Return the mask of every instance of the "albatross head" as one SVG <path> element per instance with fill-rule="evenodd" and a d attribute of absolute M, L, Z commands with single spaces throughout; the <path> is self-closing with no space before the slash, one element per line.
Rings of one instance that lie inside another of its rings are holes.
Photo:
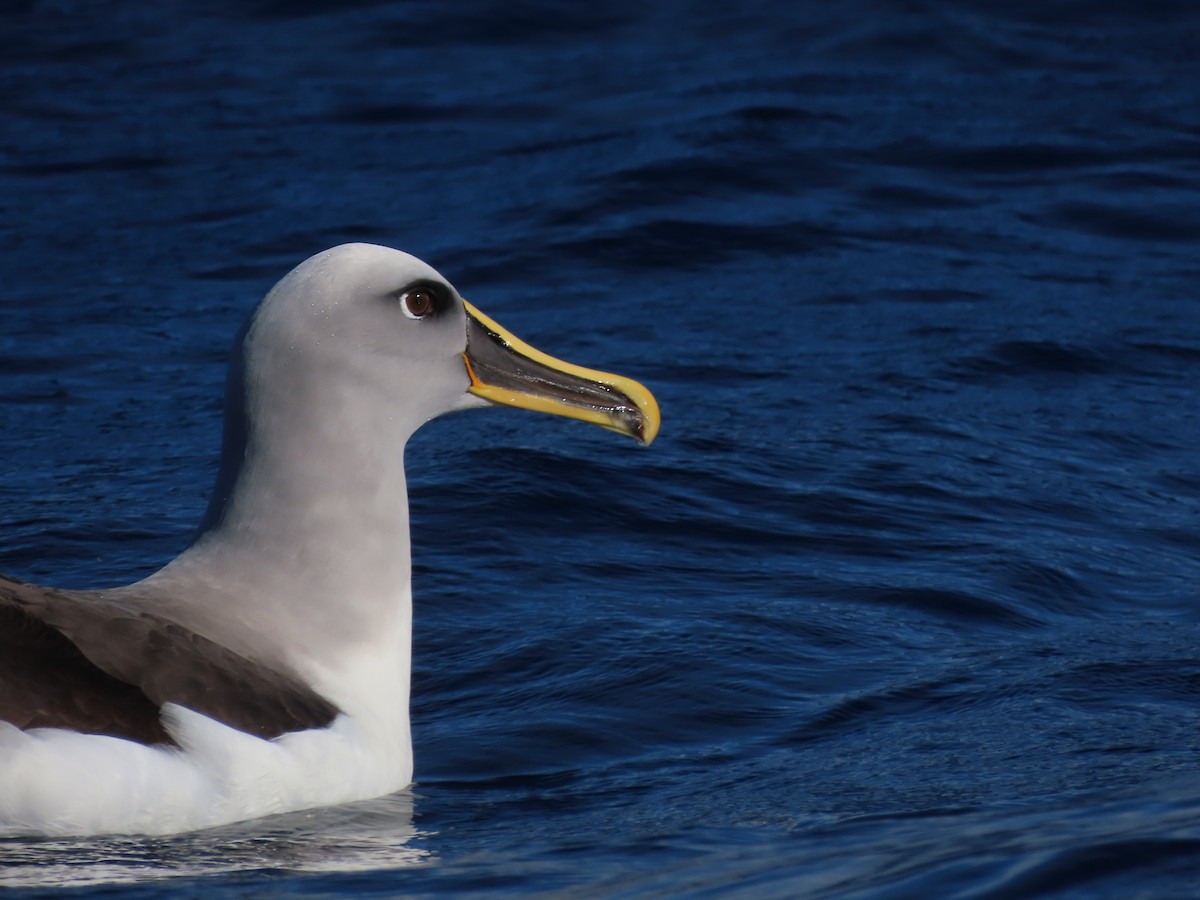
<path fill-rule="evenodd" d="M 557 360 L 524 343 L 461 297 L 454 287 L 431 266 L 408 254 L 385 247 L 358 243 L 338 246 L 311 257 L 286 275 L 265 298 L 244 333 L 240 360 L 246 385 L 280 384 L 290 396 L 321 396 L 323 404 L 353 404 L 395 419 L 409 434 L 427 420 L 452 410 L 492 404 L 511 405 L 583 420 L 630 436 L 647 445 L 655 438 L 659 423 L 658 407 L 651 393 L 636 381 Z"/>
<path fill-rule="evenodd" d="M 492 404 L 519 406 L 584 420 L 651 443 L 660 418 L 653 396 L 635 381 L 561 362 L 526 345 L 468 303 L 434 268 L 408 254 L 375 245 L 349 244 L 321 252 L 297 266 L 268 293 L 246 324 L 233 351 L 227 385 L 223 447 L 214 492 L 192 546 L 146 583 L 146 590 L 211 598 L 186 612 L 188 622 L 231 643 L 251 632 L 256 642 L 239 650 L 261 659 L 318 659 L 340 666 L 364 644 L 390 632 L 379 623 L 405 607 L 411 570 L 403 450 L 412 434 L 427 420 L 453 410 Z M 228 610 L 236 608 L 240 630 L 230 631 Z"/>

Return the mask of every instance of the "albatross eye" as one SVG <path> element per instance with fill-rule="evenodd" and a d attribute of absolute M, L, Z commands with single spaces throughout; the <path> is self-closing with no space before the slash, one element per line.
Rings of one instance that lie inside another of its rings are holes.
<path fill-rule="evenodd" d="M 402 309 L 409 318 L 416 319 L 422 318 L 434 310 L 435 306 L 435 298 L 431 290 L 424 288 L 413 288 L 404 292 L 400 298 Z"/>

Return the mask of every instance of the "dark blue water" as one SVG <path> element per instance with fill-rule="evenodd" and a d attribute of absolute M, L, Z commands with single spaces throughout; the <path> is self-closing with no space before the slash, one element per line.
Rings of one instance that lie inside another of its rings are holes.
<path fill-rule="evenodd" d="M 292 894 L 323 897 L 498 893 L 587 896 L 924 897 L 1193 897 L 1200 893 L 1200 7 L 1188 2 L 605 3 L 252 2 L 148 4 L 27 0 L 0 13 L 0 571 L 64 586 L 101 586 L 148 575 L 187 543 L 214 477 L 225 354 L 241 320 L 276 279 L 309 254 L 348 239 L 386 243 L 427 258 L 483 309 L 544 350 L 641 379 L 660 397 L 664 430 L 648 451 L 581 424 L 511 411 L 456 416 L 430 424 L 408 448 L 416 555 L 415 787 L 395 797 L 166 839 L 0 842 L 0 881 L 48 897 L 68 883 L 85 896 Z"/>

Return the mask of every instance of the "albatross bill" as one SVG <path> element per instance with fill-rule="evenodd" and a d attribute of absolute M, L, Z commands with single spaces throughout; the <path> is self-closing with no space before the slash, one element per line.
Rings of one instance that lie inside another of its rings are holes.
<path fill-rule="evenodd" d="M 228 376 L 221 464 L 211 500 L 194 542 L 158 573 L 125 587 L 86 591 L 53 589 L 0 576 L 0 834 L 172 833 L 285 811 L 378 796 L 405 787 L 414 773 L 408 707 L 411 662 L 411 565 L 402 446 L 422 423 L 445 412 L 499 403 L 580 419 L 650 444 L 658 431 L 659 413 L 652 394 L 636 381 L 557 360 L 525 344 L 466 301 L 435 269 L 406 253 L 374 245 L 348 244 L 322 252 L 295 267 L 260 303 L 235 343 Z"/>
<path fill-rule="evenodd" d="M 464 300 L 467 317 L 468 344 L 464 357 L 471 380 L 471 393 L 496 403 L 576 418 L 630 436 L 647 446 L 655 438 L 660 420 L 657 404 L 652 394 L 637 381 L 558 360 L 526 344 Z"/>

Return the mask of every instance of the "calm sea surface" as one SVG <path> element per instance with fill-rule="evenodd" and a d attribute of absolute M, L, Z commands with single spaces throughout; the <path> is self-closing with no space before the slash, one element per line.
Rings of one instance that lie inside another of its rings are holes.
<path fill-rule="evenodd" d="M 336 897 L 459 894 L 812 897 L 1197 897 L 1200 881 L 1200 6 L 1186 1 L 805 3 L 249 2 L 107 3 L 31 0 L 4 4 L 0 31 L 0 571 L 65 586 L 106 586 L 148 575 L 186 544 L 214 480 L 225 356 L 240 322 L 274 281 L 309 254 L 349 239 L 391 244 L 428 259 L 483 309 L 547 352 L 642 379 L 662 402 L 663 433 L 650 450 L 576 423 L 508 410 L 452 417 L 430 424 L 408 448 L 415 544 L 415 785 L 398 796 L 165 839 L 0 841 L 0 879 L 17 897 L 239 895 Z"/>

